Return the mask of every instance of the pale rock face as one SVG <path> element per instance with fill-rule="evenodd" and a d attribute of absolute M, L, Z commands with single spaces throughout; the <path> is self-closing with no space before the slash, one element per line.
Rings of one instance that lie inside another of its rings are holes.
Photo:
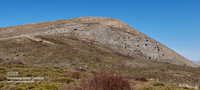
<path fill-rule="evenodd" d="M 168 48 L 162 44 L 145 35 L 131 27 L 127 24 L 115 19 L 98 17 L 81 17 L 83 18 L 79 18 L 64 20 L 47 22 L 31 24 L 10 27 L 0 28 L 0 40 L 22 37 L 28 37 L 36 35 L 49 35 L 62 34 L 68 36 L 73 36 L 82 40 L 93 43 L 94 44 L 105 48 L 115 53 L 121 54 L 132 58 L 139 59 L 144 59 L 155 60 L 164 62 L 168 62 L 173 64 L 190 66 L 195 67 L 197 67 L 197 65 L 180 55 Z"/>

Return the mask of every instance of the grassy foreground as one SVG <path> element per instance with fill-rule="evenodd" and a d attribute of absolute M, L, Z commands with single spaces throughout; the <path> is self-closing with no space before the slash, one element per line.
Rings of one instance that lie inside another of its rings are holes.
<path fill-rule="evenodd" d="M 8 65 L 2 66 L 1 64 L 0 69 L 0 74 L 1 72 L 0 79 L 0 90 L 51 90 L 91 90 L 91 88 L 90 86 L 95 85 L 92 88 L 99 88 L 101 89 L 93 89 L 96 90 L 197 90 L 197 89 L 185 87 L 185 86 L 180 87 L 180 86 L 168 83 L 149 81 L 145 78 L 139 77 L 135 77 L 128 75 L 128 76 L 124 74 L 104 73 L 91 72 L 87 72 L 79 70 L 69 70 L 63 69 L 56 67 L 50 67 L 34 65 Z M 37 80 L 36 79 L 34 83 L 7 83 L 7 78 L 6 72 L 10 72 L 8 71 L 15 71 L 19 72 L 18 76 L 14 76 L 17 77 L 43 77 L 46 79 L 42 80 Z M 114 85 L 117 85 L 123 88 L 124 86 L 124 82 L 126 87 L 131 87 L 128 89 L 114 89 L 110 88 Z M 99 86 L 106 87 L 106 85 L 110 85 L 108 84 L 112 82 L 112 84 L 109 89 L 102 89 Z M 90 87 L 90 88 L 83 88 L 85 87 Z M 97 82 L 94 81 L 99 81 Z"/>

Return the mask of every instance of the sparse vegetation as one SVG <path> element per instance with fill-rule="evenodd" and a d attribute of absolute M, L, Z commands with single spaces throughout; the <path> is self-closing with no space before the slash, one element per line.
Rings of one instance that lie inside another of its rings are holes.
<path fill-rule="evenodd" d="M 138 90 L 197 90 L 199 89 L 189 88 L 181 87 L 176 85 L 164 83 L 152 83 L 146 86 L 143 86 L 139 88 L 135 89 Z"/>
<path fill-rule="evenodd" d="M 66 77 L 62 77 L 58 78 L 54 79 L 56 80 L 52 80 L 54 81 L 62 83 L 68 83 L 68 84 L 75 81 L 74 80 L 74 79 Z"/>
<path fill-rule="evenodd" d="M 96 73 L 98 74 L 94 74 L 92 78 L 89 78 L 83 81 L 79 86 L 77 84 L 77 88 L 76 86 L 75 90 L 132 90 L 130 86 L 130 82 L 120 74 L 108 73 Z"/>
<path fill-rule="evenodd" d="M 158 62 L 153 60 L 144 60 L 134 59 L 129 56 L 123 55 L 119 53 L 114 53 L 106 49 L 93 44 L 89 42 L 82 41 L 78 38 L 70 36 L 56 35 L 57 36 L 51 35 L 53 36 L 36 36 L 37 38 L 41 38 L 55 44 L 51 44 L 40 42 L 34 42 L 28 39 L 22 38 L 18 38 L 18 40 L 11 39 L 9 40 L 1 40 L 0 43 L 0 83 L 6 81 L 6 72 L 13 71 L 21 72 L 19 76 L 24 76 L 33 77 L 38 76 L 45 77 L 44 81 L 33 83 L 35 84 L 26 84 L 14 85 L 10 84 L 11 86 L 6 84 L 0 85 L 1 89 L 12 90 L 17 89 L 22 90 L 26 90 L 27 88 L 39 90 L 40 89 L 59 89 L 61 85 L 70 85 L 74 83 L 82 83 L 79 81 L 86 80 L 84 78 L 92 75 L 92 71 L 95 75 L 95 73 L 102 69 L 105 69 L 109 72 L 115 71 L 113 72 L 121 73 L 132 76 L 125 79 L 129 79 L 134 82 L 131 83 L 131 87 L 137 84 L 133 89 L 138 90 L 183 90 L 184 88 L 173 85 L 168 83 L 182 84 L 183 82 L 189 85 L 200 85 L 200 69 L 184 66 L 180 66 L 162 62 Z M 162 84 L 157 83 L 150 83 L 155 81 L 158 80 L 158 82 L 162 82 Z M 85 86 L 87 86 L 90 80 L 89 81 L 85 81 Z M 112 76 L 106 76 L 101 78 L 108 78 Z M 100 78 L 100 76 L 96 74 L 96 78 Z M 142 83 L 147 87 L 143 87 Z M 147 79 L 152 79 L 152 82 Z M 123 78 L 120 75 L 119 78 Z M 186 88 L 185 90 L 191 90 Z"/>
<path fill-rule="evenodd" d="M 150 81 L 144 77 L 135 77 L 134 79 L 137 81 L 146 82 Z"/>
<path fill-rule="evenodd" d="M 51 90 L 57 90 L 61 87 L 60 86 L 53 84 L 49 84 L 51 85 L 44 85 L 45 88 Z"/>
<path fill-rule="evenodd" d="M 68 77 L 78 79 L 80 79 L 80 73 L 78 72 L 66 72 L 64 75 L 64 77 Z"/>
<path fill-rule="evenodd" d="M 152 83 L 148 81 L 143 77 L 129 76 L 128 78 L 126 75 L 116 74 L 117 75 L 106 73 L 108 74 L 103 73 L 99 73 L 97 72 L 93 73 L 83 72 L 68 70 L 56 67 L 49 67 L 37 65 L 21 65 L 15 64 L 11 65 L 10 64 L 3 66 L 1 64 L 0 68 L 4 68 L 0 70 L 2 72 L 4 72 L 4 74 L 3 74 L 5 78 L 2 82 L 5 82 L 6 78 L 6 71 L 22 71 L 24 72 L 20 75 L 23 76 L 27 76 L 25 75 L 29 74 L 33 76 L 44 76 L 45 78 L 45 80 L 41 82 L 39 82 L 35 84 L 20 84 L 16 86 L 16 85 L 11 84 L 7 85 L 8 84 L 2 84 L 0 85 L 2 89 L 8 88 L 6 89 L 9 90 L 20 90 L 33 89 L 37 90 L 42 89 L 47 89 L 51 90 L 53 88 L 56 90 L 57 90 L 60 88 L 60 84 L 59 86 L 58 83 L 67 85 L 67 87 L 71 85 L 71 83 L 74 88 L 73 83 L 79 83 L 76 85 L 80 85 L 79 88 L 88 87 L 87 85 L 93 85 L 94 83 L 98 83 L 105 82 L 105 84 L 107 79 L 107 85 L 108 83 L 112 84 L 116 84 L 112 81 L 113 79 L 110 81 L 109 80 L 111 78 L 119 78 L 115 80 L 118 82 L 120 82 L 117 80 L 127 80 L 129 79 L 131 87 L 131 89 L 138 90 L 162 90 L 160 89 L 165 90 L 167 89 L 172 90 L 196 90 L 190 88 L 186 89 L 186 87 L 180 87 L 175 85 L 163 83 Z M 82 75 L 87 75 L 85 76 L 90 78 L 89 79 L 85 79 L 84 77 L 81 78 Z M 76 78 L 76 74 L 78 75 L 79 79 Z M 117 85 L 121 84 L 124 85 L 122 83 L 118 83 Z M 70 76 L 72 75 L 75 75 L 75 77 Z M 95 80 L 98 82 L 93 82 Z M 81 82 L 78 80 L 81 79 Z M 144 83 L 144 85 L 142 84 L 140 83 Z M 90 76 L 93 75 L 94 74 L 94 76 Z M 145 84 L 146 82 L 147 84 L 147 85 Z M 93 84 L 90 83 L 92 82 Z M 69 89 L 72 90 L 74 89 Z M 65 75 L 66 73 L 66 77 Z"/>
<path fill-rule="evenodd" d="M 14 87 L 10 90 L 59 90 L 60 86 L 55 84 L 39 84 L 41 85 L 37 84 L 21 84 L 16 87 Z"/>
<path fill-rule="evenodd" d="M 11 60 L 7 62 L 9 63 L 7 64 L 16 64 L 23 65 L 23 62 L 19 60 Z"/>
<path fill-rule="evenodd" d="M 0 88 L 4 87 L 6 85 L 4 83 L 0 83 Z"/>

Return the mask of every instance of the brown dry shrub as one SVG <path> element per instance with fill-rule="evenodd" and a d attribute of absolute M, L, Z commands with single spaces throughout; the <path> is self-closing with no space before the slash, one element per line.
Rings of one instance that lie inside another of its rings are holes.
<path fill-rule="evenodd" d="M 64 77 L 70 77 L 71 78 L 80 79 L 80 75 L 81 76 L 79 72 L 66 72 L 64 75 Z"/>
<path fill-rule="evenodd" d="M 135 80 L 138 81 L 144 82 L 148 82 L 149 80 L 144 77 L 135 77 Z"/>
<path fill-rule="evenodd" d="M 124 78 L 124 76 L 120 74 L 106 73 L 97 73 L 93 75 L 94 76 L 83 81 L 82 82 L 81 84 L 77 85 L 76 86 L 75 90 L 132 90 L 130 86 L 130 81 L 129 83 L 128 79 Z"/>

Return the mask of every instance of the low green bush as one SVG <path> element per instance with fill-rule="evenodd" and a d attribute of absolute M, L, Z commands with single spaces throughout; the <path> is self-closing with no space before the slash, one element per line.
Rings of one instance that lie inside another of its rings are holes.
<path fill-rule="evenodd" d="M 51 90 L 57 90 L 61 87 L 59 85 L 51 84 L 47 84 L 49 85 L 44 85 L 45 88 Z"/>
<path fill-rule="evenodd" d="M 52 80 L 55 82 L 66 83 L 70 84 L 68 83 L 73 82 L 75 81 L 71 78 L 67 77 L 61 77 L 57 79 Z"/>
<path fill-rule="evenodd" d="M 27 84 L 22 84 L 20 85 L 16 86 L 19 88 L 26 88 Z"/>
<path fill-rule="evenodd" d="M 4 87 L 5 85 L 6 84 L 0 83 L 0 88 Z"/>
<path fill-rule="evenodd" d="M 28 84 L 27 89 L 33 89 L 39 87 L 37 85 L 33 84 L 29 85 Z"/>
<path fill-rule="evenodd" d="M 153 86 L 158 87 L 159 86 L 164 87 L 166 85 L 163 83 L 154 83 Z"/>

